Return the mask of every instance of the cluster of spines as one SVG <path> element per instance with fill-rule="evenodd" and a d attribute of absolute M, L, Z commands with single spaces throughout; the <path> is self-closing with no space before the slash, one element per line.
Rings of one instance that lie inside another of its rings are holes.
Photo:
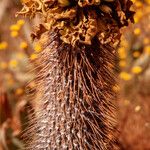
<path fill-rule="evenodd" d="M 113 134 L 114 130 L 114 109 L 111 101 L 113 97 L 111 90 L 114 79 L 112 76 L 112 70 L 111 66 L 114 56 L 112 48 L 107 45 L 99 47 L 97 38 L 93 40 L 93 47 L 89 46 L 83 46 L 83 45 L 75 50 L 72 46 L 63 43 L 59 38 L 57 33 L 45 33 L 49 40 L 44 49 L 39 60 L 41 63 L 40 67 L 41 67 L 36 79 L 37 85 L 37 93 L 41 93 L 42 97 L 38 98 L 40 99 L 39 106 L 34 114 L 34 118 L 31 119 L 31 129 L 26 132 L 26 136 L 31 135 L 31 139 L 29 138 L 26 145 L 27 145 L 26 149 L 46 149 L 50 150 L 53 149 L 80 150 L 85 149 L 102 150 L 106 150 L 115 143 L 115 139 Z"/>

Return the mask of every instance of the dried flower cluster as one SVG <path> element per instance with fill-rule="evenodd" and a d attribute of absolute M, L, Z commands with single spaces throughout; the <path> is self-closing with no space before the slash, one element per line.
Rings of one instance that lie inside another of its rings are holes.
<path fill-rule="evenodd" d="M 82 43 L 90 45 L 93 38 L 96 36 L 102 44 L 111 43 L 113 46 L 115 42 L 117 42 L 120 35 L 119 28 L 123 26 L 128 24 L 128 19 L 132 20 L 133 12 L 129 10 L 132 3 L 130 0 L 90 0 L 92 1 L 86 0 L 27 0 L 23 2 L 24 6 L 22 10 L 19 14 L 28 15 L 32 17 L 37 13 L 42 14 L 43 20 L 39 29 L 33 36 L 38 38 L 42 31 L 48 31 L 52 29 L 59 29 L 59 32 L 63 41 L 74 46 L 78 43 Z"/>

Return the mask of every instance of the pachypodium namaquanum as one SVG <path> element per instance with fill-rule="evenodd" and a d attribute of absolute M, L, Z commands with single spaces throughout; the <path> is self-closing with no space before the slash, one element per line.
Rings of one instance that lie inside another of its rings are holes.
<path fill-rule="evenodd" d="M 132 3 L 130 0 L 23 0 L 23 8 L 18 14 L 28 16 L 32 19 L 34 16 L 39 15 L 41 20 L 39 25 L 31 36 L 35 40 L 41 44 L 43 49 L 39 54 L 39 56 L 36 61 L 38 62 L 37 73 L 35 80 L 36 84 L 36 94 L 40 95 L 38 99 L 38 105 L 35 109 L 31 124 L 25 135 L 29 138 L 26 141 L 26 149 L 33 150 L 112 150 L 117 149 L 115 133 L 116 131 L 115 125 L 114 108 L 113 104 L 115 99 L 115 95 L 111 88 L 115 83 L 113 69 L 113 65 L 116 54 L 116 46 L 119 42 L 120 38 L 120 28 L 128 25 L 128 23 L 133 21 L 133 16 L 134 12 L 130 10 Z"/>

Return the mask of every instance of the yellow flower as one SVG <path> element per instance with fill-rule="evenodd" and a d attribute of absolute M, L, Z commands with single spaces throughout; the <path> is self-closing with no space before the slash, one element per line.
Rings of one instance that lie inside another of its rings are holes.
<path fill-rule="evenodd" d="M 137 35 L 139 35 L 141 33 L 141 29 L 139 28 L 135 28 L 134 30 L 134 34 Z"/>
<path fill-rule="evenodd" d="M 142 10 L 138 10 L 135 15 L 139 18 L 140 18 L 144 15 L 143 14 Z"/>
<path fill-rule="evenodd" d="M 15 93 L 16 95 L 20 95 L 23 94 L 23 89 L 21 88 L 17 88 L 19 89 L 16 89 Z"/>
<path fill-rule="evenodd" d="M 125 59 L 127 54 L 126 55 L 126 51 L 124 47 L 120 47 L 118 50 L 119 58 L 121 59 Z"/>
<path fill-rule="evenodd" d="M 8 43 L 6 42 L 1 42 L 0 45 L 0 50 L 3 50 L 7 48 L 8 47 Z"/>
<path fill-rule="evenodd" d="M 119 63 L 120 68 L 121 67 L 125 67 L 126 65 L 126 61 L 125 60 L 121 60 Z"/>
<path fill-rule="evenodd" d="M 134 53 L 133 51 L 133 56 L 134 58 L 138 58 L 140 56 L 140 52 L 139 51 L 135 51 Z"/>
<path fill-rule="evenodd" d="M 138 23 L 140 19 L 136 16 L 134 16 L 134 22 L 137 23 Z"/>
<path fill-rule="evenodd" d="M 140 9 L 139 12 L 138 10 L 134 16 L 134 19 L 135 23 L 138 23 L 141 18 L 142 18 L 143 14 L 143 13 Z"/>
<path fill-rule="evenodd" d="M 6 69 L 8 66 L 9 65 L 5 62 L 0 62 L 0 68 L 2 69 Z"/>
<path fill-rule="evenodd" d="M 30 59 L 33 60 L 37 59 L 38 58 L 37 54 L 31 54 Z"/>
<path fill-rule="evenodd" d="M 20 30 L 20 26 L 19 26 L 15 24 L 13 25 L 11 25 L 10 28 L 11 31 L 19 31 Z"/>
<path fill-rule="evenodd" d="M 20 48 L 25 49 L 29 46 L 28 45 L 26 42 L 21 42 L 20 44 Z"/>
<path fill-rule="evenodd" d="M 136 66 L 132 68 L 132 73 L 137 74 L 138 74 L 142 72 L 142 68 L 140 66 Z"/>
<path fill-rule="evenodd" d="M 25 24 L 25 21 L 21 19 L 17 21 L 17 25 L 21 26 Z"/>
<path fill-rule="evenodd" d="M 123 37 L 122 38 L 121 37 L 122 41 L 120 45 L 125 48 L 128 48 L 129 44 L 127 40 Z"/>
<path fill-rule="evenodd" d="M 11 33 L 11 37 L 15 37 L 14 38 L 18 36 L 18 32 L 16 31 L 12 31 Z"/>
<path fill-rule="evenodd" d="M 15 60 L 11 60 L 9 63 L 9 66 L 13 68 L 15 68 L 18 64 L 19 63 Z"/>
<path fill-rule="evenodd" d="M 129 73 L 125 72 L 121 72 L 120 74 L 120 78 L 127 81 L 130 80 L 131 80 L 132 77 Z"/>
<path fill-rule="evenodd" d="M 39 44 L 35 44 L 34 49 L 36 52 L 40 52 L 42 49 L 41 45 Z"/>
<path fill-rule="evenodd" d="M 150 54 L 150 45 L 144 47 L 144 52 L 148 54 L 149 56 Z"/>

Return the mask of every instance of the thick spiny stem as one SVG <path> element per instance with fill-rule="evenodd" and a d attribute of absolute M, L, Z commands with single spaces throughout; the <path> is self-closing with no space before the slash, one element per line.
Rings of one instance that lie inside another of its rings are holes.
<path fill-rule="evenodd" d="M 55 149 L 60 150 L 102 150 L 115 149 L 115 136 L 114 109 L 113 105 L 114 95 L 112 91 L 112 87 L 115 83 L 112 67 L 115 55 L 115 51 L 114 47 L 120 38 L 120 28 L 128 24 L 128 19 L 132 19 L 133 12 L 129 10 L 132 3 L 130 0 L 111 0 L 91 1 L 87 0 L 83 1 L 79 0 L 42 0 L 30 0 L 24 3 L 24 7 L 20 14 L 24 14 L 32 16 L 39 12 L 44 19 L 44 21 L 40 25 L 38 30 L 32 36 L 33 38 L 37 38 L 38 42 L 42 43 L 43 50 L 39 55 L 37 61 L 40 65 L 36 79 L 37 88 L 36 89 L 37 94 L 40 95 L 39 99 L 39 103 L 31 122 L 31 126 L 26 135 L 31 135 L 31 139 L 28 140 L 26 148 L 31 150 L 35 149 L 39 150 L 43 149 L 51 150 Z"/>
<path fill-rule="evenodd" d="M 40 107 L 37 112 L 35 121 L 32 132 L 33 140 L 30 139 L 28 145 L 29 149 L 47 149 L 107 149 L 113 145 L 115 138 L 113 137 L 114 127 L 114 109 L 111 102 L 113 98 L 112 87 L 114 80 L 112 76 L 112 69 L 110 64 L 112 64 L 114 56 L 112 48 L 106 45 L 99 47 L 98 40 L 94 38 L 92 46 L 80 46 L 82 49 L 75 49 L 70 45 L 62 43 L 59 39 L 57 33 L 48 33 L 49 39 L 51 41 L 44 49 L 39 60 L 42 64 L 42 65 L 37 82 L 37 93 L 42 92 Z"/>

